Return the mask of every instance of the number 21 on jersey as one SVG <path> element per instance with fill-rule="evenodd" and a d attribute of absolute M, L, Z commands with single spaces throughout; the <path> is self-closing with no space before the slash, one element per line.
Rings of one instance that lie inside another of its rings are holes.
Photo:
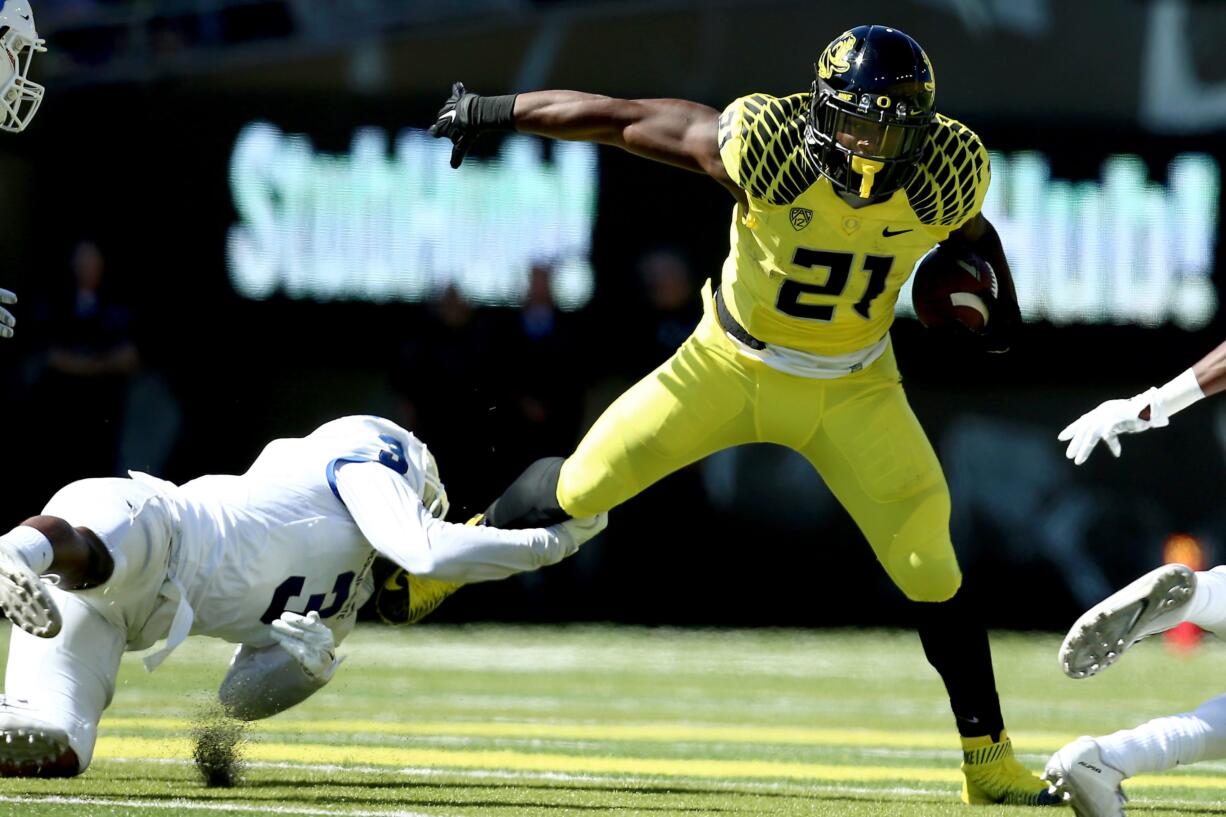
<path fill-rule="evenodd" d="M 829 272 L 826 282 L 822 284 L 809 284 L 787 278 L 781 285 L 776 303 L 778 310 L 792 317 L 828 323 L 833 320 L 836 308 L 834 304 L 817 304 L 801 300 L 807 296 L 840 297 L 848 288 L 855 256 L 851 253 L 819 250 L 801 247 L 795 251 L 792 261 L 793 265 L 806 269 L 825 267 Z M 861 267 L 868 276 L 867 285 L 861 298 L 852 307 L 859 316 L 866 320 L 870 318 L 873 300 L 883 293 L 894 260 L 892 256 L 865 255 Z"/>

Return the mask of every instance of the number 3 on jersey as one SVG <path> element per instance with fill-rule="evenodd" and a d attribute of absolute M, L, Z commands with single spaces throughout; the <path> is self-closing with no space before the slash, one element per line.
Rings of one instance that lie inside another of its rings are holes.
<path fill-rule="evenodd" d="M 806 303 L 801 301 L 802 296 L 841 296 L 848 287 L 854 255 L 850 253 L 816 250 L 802 247 L 796 249 L 792 262 L 796 266 L 808 269 L 824 267 L 830 271 L 825 284 L 808 284 L 790 279 L 783 281 L 775 306 L 783 313 L 793 317 L 824 322 L 833 321 L 836 305 Z M 865 255 L 862 268 L 868 275 L 868 282 L 862 297 L 852 308 L 863 318 L 869 320 L 872 301 L 883 293 L 894 258 L 890 256 Z"/>
<path fill-rule="evenodd" d="M 384 447 L 379 454 L 379 462 L 401 475 L 407 474 L 408 464 L 403 445 L 392 435 L 379 435 L 379 440 L 384 443 Z"/>

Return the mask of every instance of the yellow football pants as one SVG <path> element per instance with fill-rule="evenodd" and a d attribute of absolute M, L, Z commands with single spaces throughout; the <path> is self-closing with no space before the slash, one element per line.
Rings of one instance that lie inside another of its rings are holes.
<path fill-rule="evenodd" d="M 764 442 L 786 445 L 805 456 L 857 523 L 893 582 L 912 600 L 934 602 L 952 598 L 962 579 L 949 534 L 950 496 L 938 459 L 906 400 L 891 346 L 878 360 L 861 371 L 828 381 L 786 374 L 741 354 L 718 325 L 708 287 L 704 289 L 705 314 L 698 328 L 669 360 L 622 395 L 603 413 L 561 468 L 557 497 L 564 511 L 579 518 L 610 510 L 663 477 L 718 450 L 745 443 Z"/>

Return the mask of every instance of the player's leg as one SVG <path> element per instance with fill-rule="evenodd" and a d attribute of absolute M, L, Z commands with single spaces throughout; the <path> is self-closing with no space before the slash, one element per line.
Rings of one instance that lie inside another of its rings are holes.
<path fill-rule="evenodd" d="M 126 639 L 123 630 L 78 596 L 51 588 L 63 618 L 63 628 L 54 638 L 41 638 L 13 628 L 5 679 L 5 694 L 0 709 L 0 776 L 72 776 L 83 772 L 91 762 L 99 721 L 113 694 L 115 680 Z"/>
<path fill-rule="evenodd" d="M 1156 718 L 1136 727 L 1099 737 L 1081 737 L 1058 750 L 1048 762 L 1045 776 L 1061 793 L 1066 795 L 1078 814 L 1094 817 L 1122 817 L 1124 797 L 1121 788 L 1122 781 L 1139 774 L 1158 772 L 1203 761 L 1226 759 L 1226 694 L 1203 703 L 1195 711 Z"/>
<path fill-rule="evenodd" d="M 500 527 L 525 527 L 608 511 L 670 473 L 726 447 L 757 440 L 752 407 L 752 381 L 708 313 L 696 331 L 670 359 L 623 394 L 599 417 L 572 455 L 563 460 L 553 458 L 536 462 L 487 510 L 487 523 Z"/>
<path fill-rule="evenodd" d="M 1069 630 L 1060 651 L 1060 664 L 1067 674 L 1076 679 L 1093 675 L 1110 666 L 1138 641 L 1189 621 L 1220 636 L 1226 634 L 1226 566 L 1216 567 L 1210 571 L 1195 572 L 1183 565 L 1171 564 L 1154 569 L 1097 604 L 1079 618 Z"/>
<path fill-rule="evenodd" d="M 914 605 L 916 624 L 926 656 L 946 685 L 964 749 L 964 800 L 975 803 L 999 802 L 1040 805 L 1056 802 L 1046 792 L 1046 786 L 1014 760 L 1001 713 L 986 631 L 970 597 L 960 588 L 962 579 L 949 533 L 950 496 L 939 462 L 902 391 L 892 351 L 868 369 L 825 385 L 820 425 L 804 443 L 792 445 L 810 460 L 864 533 L 885 571 Z"/>
<path fill-rule="evenodd" d="M 101 585 L 75 588 L 43 585 L 62 618 L 63 626 L 57 636 L 43 639 L 15 629 L 10 647 L 4 705 L 0 707 L 0 775 L 73 775 L 85 770 L 92 757 L 97 724 L 114 691 L 114 679 L 123 650 L 160 605 L 158 591 L 165 579 L 170 543 L 168 519 L 160 507 L 145 503 L 155 495 L 149 488 L 125 479 L 94 479 L 73 483 L 56 494 L 44 509 L 42 529 L 58 538 L 70 538 L 66 530 L 73 530 L 86 541 L 67 545 L 66 567 L 86 586 L 108 573 Z M 92 553 L 98 543 L 104 548 L 109 562 Z M 52 563 L 60 554 L 53 544 Z M 84 546 L 87 556 L 72 550 Z"/>
<path fill-rule="evenodd" d="M 89 529 L 73 527 L 58 517 L 42 515 L 28 519 L 0 538 L 0 606 L 14 624 L 36 636 L 51 637 L 59 630 L 61 617 L 40 576 L 49 574 L 58 577 L 57 585 L 64 589 L 76 589 L 95 586 L 106 581 L 114 568 L 111 558 L 99 539 Z"/>
<path fill-rule="evenodd" d="M 538 460 L 529 465 L 487 509 L 484 514 L 484 524 L 506 529 L 545 527 L 565 521 L 571 517 L 562 508 L 557 499 L 557 489 L 562 465 L 566 460 L 561 457 L 546 457 Z"/>

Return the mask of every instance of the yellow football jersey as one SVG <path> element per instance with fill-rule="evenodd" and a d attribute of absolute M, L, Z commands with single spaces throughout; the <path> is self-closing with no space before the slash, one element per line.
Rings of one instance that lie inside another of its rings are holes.
<path fill-rule="evenodd" d="M 893 320 L 897 294 L 921 256 L 980 211 L 989 184 L 990 172 L 988 155 L 977 135 L 960 123 L 938 114 L 915 174 L 887 200 L 857 208 L 846 203 L 807 158 L 803 139 L 810 95 L 803 93 L 780 98 L 758 94 L 738 99 L 725 109 L 719 120 L 719 149 L 728 174 L 747 193 L 749 211 L 734 210 L 730 253 L 723 267 L 722 287 L 729 309 L 740 324 L 759 340 L 824 355 L 844 355 L 872 345 L 885 335 Z"/>

